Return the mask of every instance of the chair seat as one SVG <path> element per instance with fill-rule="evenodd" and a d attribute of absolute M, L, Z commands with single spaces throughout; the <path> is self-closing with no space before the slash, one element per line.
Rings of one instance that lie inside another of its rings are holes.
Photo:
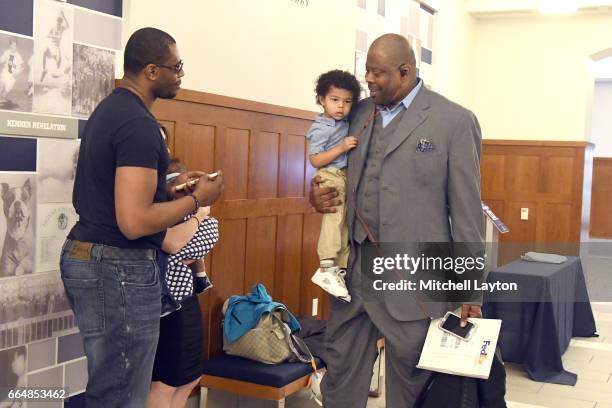
<path fill-rule="evenodd" d="M 312 373 L 312 369 L 309 364 L 301 363 L 291 363 L 267 364 L 240 357 L 223 354 L 204 362 L 203 374 L 212 376 L 225 378 L 278 388 L 283 387 L 304 376 Z M 318 369 L 324 367 L 323 361 L 315 356 L 315 362 Z"/>

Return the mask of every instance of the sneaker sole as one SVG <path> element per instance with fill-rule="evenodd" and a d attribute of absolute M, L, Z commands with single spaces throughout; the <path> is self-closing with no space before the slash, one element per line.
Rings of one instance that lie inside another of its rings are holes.
<path fill-rule="evenodd" d="M 322 283 L 315 281 L 314 276 L 311 278 L 311 282 L 312 282 L 318 286 L 326 292 L 333 296 L 337 298 L 343 297 L 345 296 L 340 295 L 336 295 L 328 290 Z M 346 295 L 349 296 L 350 299 L 350 295 Z"/>

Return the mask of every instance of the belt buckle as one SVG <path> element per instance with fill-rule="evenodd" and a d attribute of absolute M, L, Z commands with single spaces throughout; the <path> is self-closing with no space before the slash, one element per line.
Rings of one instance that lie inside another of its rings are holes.
<path fill-rule="evenodd" d="M 73 241 L 71 248 L 69 252 L 69 257 L 73 259 L 82 260 L 91 260 L 91 254 L 93 243 L 83 242 L 77 241 Z"/>

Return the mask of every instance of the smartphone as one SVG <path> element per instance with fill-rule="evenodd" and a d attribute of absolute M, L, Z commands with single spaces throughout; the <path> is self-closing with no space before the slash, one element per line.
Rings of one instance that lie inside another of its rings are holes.
<path fill-rule="evenodd" d="M 175 190 L 178 191 L 180 191 L 184 189 L 188 186 L 191 187 L 195 185 L 196 185 L 199 180 L 200 179 L 194 179 L 190 180 L 185 183 L 175 186 Z"/>
<path fill-rule="evenodd" d="M 187 186 L 192 187 L 200 180 L 198 179 L 192 179 L 185 183 L 176 186 L 175 189 L 176 191 L 180 191 L 187 187 Z M 218 176 L 218 172 L 216 172 L 207 175 L 209 180 L 213 180 Z"/>
<path fill-rule="evenodd" d="M 448 333 L 463 340 L 468 341 L 471 337 L 476 327 L 474 323 L 467 321 L 466 327 L 461 327 L 460 322 L 461 321 L 460 316 L 448 311 L 440 323 L 439 328 L 443 331 Z"/>

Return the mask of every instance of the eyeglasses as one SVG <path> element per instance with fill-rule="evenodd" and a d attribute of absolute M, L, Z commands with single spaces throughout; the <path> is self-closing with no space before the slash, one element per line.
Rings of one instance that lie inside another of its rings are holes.
<path fill-rule="evenodd" d="M 184 63 L 183 60 L 181 60 L 176 64 L 171 66 L 159 64 L 154 64 L 157 66 L 168 69 L 174 70 L 177 74 L 181 72 L 183 68 Z"/>

